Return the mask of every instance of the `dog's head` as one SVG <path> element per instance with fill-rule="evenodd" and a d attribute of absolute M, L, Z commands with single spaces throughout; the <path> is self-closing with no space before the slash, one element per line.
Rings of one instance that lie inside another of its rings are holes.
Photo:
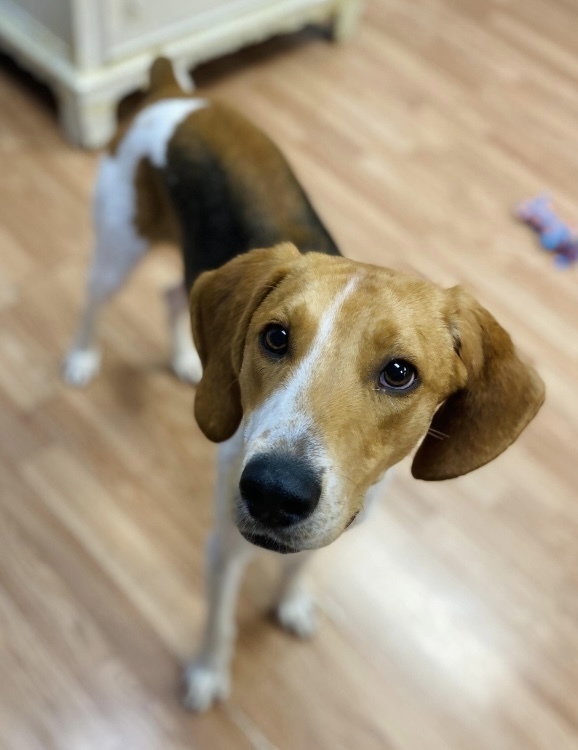
<path fill-rule="evenodd" d="M 510 338 L 489 313 L 460 287 L 444 290 L 431 283 L 382 268 L 314 253 L 302 255 L 288 244 L 243 254 L 218 270 L 203 274 L 192 287 L 191 302 L 193 333 L 205 372 L 196 394 L 195 417 L 206 436 L 217 443 L 229 439 L 242 425 L 243 455 L 235 513 L 240 531 L 252 542 L 285 552 L 322 547 L 337 538 L 361 509 L 366 491 L 392 466 L 408 454 L 425 434 L 411 466 L 415 477 L 432 481 L 460 476 L 483 465 L 507 449 L 534 416 L 544 399 L 544 385 L 533 369 L 519 360 Z"/>

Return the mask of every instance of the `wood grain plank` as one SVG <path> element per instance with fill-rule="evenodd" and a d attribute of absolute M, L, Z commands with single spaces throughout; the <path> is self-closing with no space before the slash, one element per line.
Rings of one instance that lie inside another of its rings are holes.
<path fill-rule="evenodd" d="M 504 456 L 469 476 L 439 485 L 415 482 L 405 461 L 372 519 L 317 556 L 310 575 L 320 600 L 321 632 L 311 643 L 299 643 L 277 630 L 267 616 L 274 584 L 275 563 L 267 558 L 256 565 L 243 590 L 239 610 L 239 644 L 232 701 L 201 718 L 186 713 L 177 702 L 180 665 L 195 649 L 204 610 L 203 550 L 212 515 L 214 450 L 192 421 L 193 391 L 173 380 L 166 367 L 168 347 L 160 290 L 179 276 L 179 258 L 167 248 L 151 254 L 127 288 L 112 302 L 103 319 L 104 366 L 100 378 L 85 392 L 68 391 L 59 381 L 59 365 L 81 302 L 91 239 L 89 206 L 97 155 L 68 148 L 56 128 L 54 108 L 40 89 L 0 59 L 0 604 L 0 733 L 2 750 L 206 750 L 351 750 L 573 750 L 578 744 L 578 518 L 577 491 L 578 377 L 577 271 L 560 272 L 511 213 L 518 200 L 548 189 L 565 217 L 578 223 L 576 125 L 578 114 L 577 6 L 573 0 L 369 0 L 357 34 L 346 46 L 331 45 L 313 30 L 271 41 L 201 68 L 194 75 L 202 93 L 224 99 L 254 118 L 286 152 L 346 256 L 412 271 L 445 285 L 465 284 L 493 311 L 547 380 L 548 401 L 532 426 Z"/>

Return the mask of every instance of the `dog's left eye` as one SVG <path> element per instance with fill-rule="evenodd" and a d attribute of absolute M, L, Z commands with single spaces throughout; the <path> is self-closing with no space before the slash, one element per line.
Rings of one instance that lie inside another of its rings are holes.
<path fill-rule="evenodd" d="M 388 390 L 404 390 L 409 388 L 415 383 L 417 376 L 417 370 L 412 364 L 402 359 L 392 359 L 384 368 L 381 372 L 379 378 L 379 382 L 380 386 Z"/>
<path fill-rule="evenodd" d="M 264 330 L 261 335 L 261 341 L 264 348 L 271 353 L 278 355 L 282 355 L 287 352 L 289 340 L 289 335 L 286 329 L 282 326 L 278 324 L 269 324 Z"/>

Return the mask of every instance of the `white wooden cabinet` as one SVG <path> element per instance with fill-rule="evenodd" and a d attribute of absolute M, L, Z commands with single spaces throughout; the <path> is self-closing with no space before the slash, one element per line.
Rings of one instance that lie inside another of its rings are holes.
<path fill-rule="evenodd" d="M 309 23 L 329 24 L 336 40 L 344 39 L 353 29 L 362 0 L 0 0 L 0 47 L 53 88 L 59 101 L 62 126 L 71 142 L 87 147 L 99 147 L 105 143 L 114 130 L 116 109 L 119 99 L 144 85 L 151 60 L 161 53 L 171 58 L 182 74 L 203 61 L 225 54 L 278 33 L 293 31 Z"/>

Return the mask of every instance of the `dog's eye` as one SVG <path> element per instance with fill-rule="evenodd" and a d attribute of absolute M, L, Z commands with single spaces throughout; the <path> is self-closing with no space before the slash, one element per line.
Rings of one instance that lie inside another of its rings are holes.
<path fill-rule="evenodd" d="M 380 386 L 386 389 L 403 390 L 407 389 L 413 385 L 417 377 L 417 372 L 415 367 L 410 363 L 402 359 L 392 359 L 384 368 L 381 372 L 379 378 L 379 382 Z"/>
<path fill-rule="evenodd" d="M 264 330 L 261 335 L 262 344 L 267 351 L 277 355 L 282 355 L 287 352 L 289 339 L 289 335 L 286 329 L 282 326 L 278 324 L 269 324 Z"/>

